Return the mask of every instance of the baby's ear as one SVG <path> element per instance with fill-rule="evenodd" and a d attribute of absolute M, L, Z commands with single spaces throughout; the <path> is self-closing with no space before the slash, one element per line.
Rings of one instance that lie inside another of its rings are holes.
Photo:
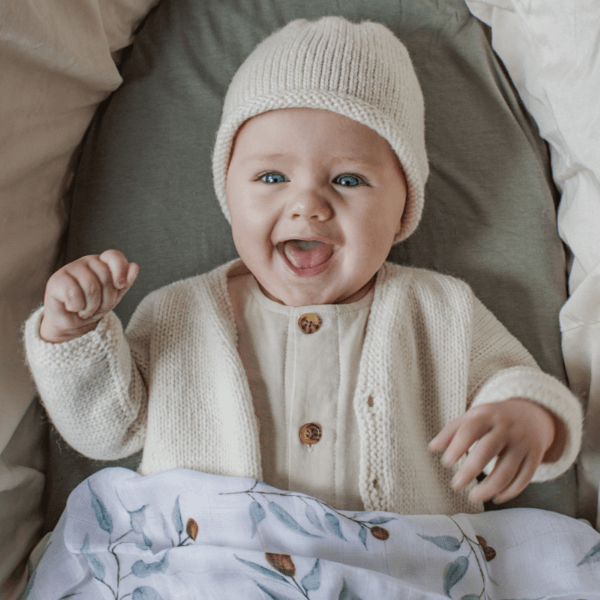
<path fill-rule="evenodd" d="M 408 185 L 404 169 L 398 158 L 398 163 L 400 167 L 402 179 L 404 184 L 404 188 L 402 192 L 402 197 L 401 201 L 403 202 L 402 208 L 402 212 L 400 216 L 400 220 L 397 227 L 396 232 L 397 236 L 402 227 L 404 215 L 406 214 L 406 210 L 409 199 L 408 189 Z"/>

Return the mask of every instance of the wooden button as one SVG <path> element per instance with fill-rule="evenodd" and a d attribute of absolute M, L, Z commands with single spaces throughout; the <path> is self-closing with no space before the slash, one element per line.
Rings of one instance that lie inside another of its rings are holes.
<path fill-rule="evenodd" d="M 312 313 L 306 313 L 300 317 L 298 322 L 299 326 L 304 333 L 309 334 L 316 332 L 320 327 L 322 323 L 322 319 L 316 314 Z"/>
<path fill-rule="evenodd" d="M 310 445 L 317 443 L 321 439 L 322 429 L 318 424 L 314 423 L 308 423 L 301 426 L 299 430 L 299 437 L 302 443 Z"/>

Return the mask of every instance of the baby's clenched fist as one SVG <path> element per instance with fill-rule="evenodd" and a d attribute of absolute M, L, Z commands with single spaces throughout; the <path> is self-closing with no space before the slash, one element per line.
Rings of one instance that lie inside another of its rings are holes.
<path fill-rule="evenodd" d="M 134 263 L 130 263 L 120 251 L 108 250 L 99 255 L 88 255 L 66 265 L 53 274 L 47 283 L 44 300 L 44 312 L 40 327 L 40 337 L 47 342 L 56 343 L 72 340 L 94 329 L 101 317 L 115 307 L 134 282 L 138 273 L 138 266 Z"/>

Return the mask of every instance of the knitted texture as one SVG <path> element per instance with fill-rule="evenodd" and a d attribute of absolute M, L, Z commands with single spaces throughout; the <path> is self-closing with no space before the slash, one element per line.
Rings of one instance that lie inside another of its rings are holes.
<path fill-rule="evenodd" d="M 391 31 L 381 24 L 370 22 L 352 23 L 340 17 L 325 17 L 317 21 L 295 20 L 265 39 L 248 57 L 234 77 L 226 95 L 222 117 L 213 152 L 213 172 L 215 191 L 226 218 L 230 221 L 225 191 L 225 183 L 234 137 L 240 126 L 248 119 L 271 110 L 290 108 L 311 108 L 328 110 L 350 118 L 371 128 L 388 141 L 402 164 L 408 186 L 407 199 L 400 230 L 394 242 L 405 240 L 417 226 L 422 214 L 425 185 L 429 171 L 424 138 L 424 105 L 422 93 L 407 50 Z"/>
<path fill-rule="evenodd" d="M 29 364 L 49 415 L 65 439 L 80 452 L 94 458 L 113 459 L 144 449 L 140 472 L 144 475 L 179 467 L 220 474 L 262 479 L 258 427 L 247 378 L 237 348 L 237 334 L 226 281 L 230 262 L 205 275 L 178 282 L 152 293 L 140 304 L 124 337 L 119 321 L 112 312 L 102 319 L 97 329 L 71 342 L 50 345 L 39 338 L 40 309 L 26 322 L 26 347 Z M 360 437 L 360 494 L 366 510 L 385 510 L 407 514 L 478 512 L 484 507 L 468 500 L 468 490 L 457 494 L 450 488 L 454 470 L 443 469 L 439 457 L 428 452 L 427 444 L 447 422 L 463 414 L 472 403 L 492 402 L 517 395 L 529 397 L 554 411 L 568 425 L 568 443 L 559 462 L 539 466 L 534 482 L 558 476 L 576 459 L 581 434 L 582 412 L 578 400 L 559 382 L 540 371 L 522 345 L 475 299 L 468 285 L 447 276 L 385 263 L 378 274 L 359 369 L 354 405 Z"/>

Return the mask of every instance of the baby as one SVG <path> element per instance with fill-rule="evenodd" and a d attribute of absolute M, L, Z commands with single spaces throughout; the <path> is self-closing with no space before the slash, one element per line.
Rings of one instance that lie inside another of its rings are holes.
<path fill-rule="evenodd" d="M 280 488 L 309 493 L 341 509 L 447 514 L 481 511 L 485 500 L 504 502 L 519 494 L 529 482 L 553 479 L 572 465 L 580 445 L 582 413 L 578 401 L 561 383 L 540 371 L 529 354 L 479 302 L 465 283 L 438 273 L 385 263 L 392 245 L 408 238 L 420 220 L 428 168 L 424 145 L 424 100 L 406 48 L 384 26 L 370 22 L 354 24 L 334 16 L 312 22 L 296 20 L 263 41 L 240 67 L 229 88 L 213 154 L 214 186 L 241 258 L 211 272 L 166 286 L 143 299 L 124 334 L 113 309 L 134 282 L 139 268 L 115 250 L 81 258 L 57 271 L 48 282 L 43 306 L 26 323 L 27 357 L 42 399 L 56 427 L 73 447 L 92 458 L 118 459 L 144 448 L 139 471 L 144 475 L 175 467 L 260 479 Z M 490 474 L 478 485 L 476 478 L 484 470 Z"/>

